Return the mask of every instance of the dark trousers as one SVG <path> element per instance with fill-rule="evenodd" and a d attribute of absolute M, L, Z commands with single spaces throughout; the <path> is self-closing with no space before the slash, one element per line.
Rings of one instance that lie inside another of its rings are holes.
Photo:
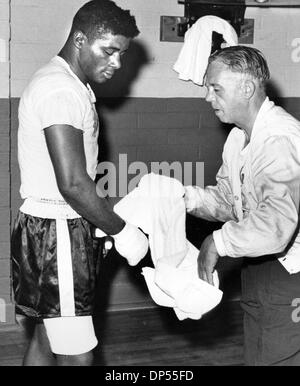
<path fill-rule="evenodd" d="M 245 259 L 245 263 L 242 269 L 242 295 L 241 304 L 244 311 L 244 329 L 245 365 L 250 366 L 300 366 L 300 273 L 290 275 L 280 263 L 276 259 L 268 257 L 263 257 L 252 259 Z"/>

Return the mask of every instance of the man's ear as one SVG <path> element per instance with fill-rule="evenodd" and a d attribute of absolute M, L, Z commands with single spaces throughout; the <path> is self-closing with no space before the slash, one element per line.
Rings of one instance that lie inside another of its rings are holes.
<path fill-rule="evenodd" d="M 247 79 L 244 81 L 243 88 L 243 92 L 246 99 L 250 99 L 254 94 L 256 89 L 256 85 L 255 82 L 249 79 Z"/>
<path fill-rule="evenodd" d="M 75 31 L 73 35 L 73 44 L 77 47 L 75 48 L 81 49 L 81 48 L 86 41 L 87 39 L 86 35 L 83 32 L 79 31 Z"/>

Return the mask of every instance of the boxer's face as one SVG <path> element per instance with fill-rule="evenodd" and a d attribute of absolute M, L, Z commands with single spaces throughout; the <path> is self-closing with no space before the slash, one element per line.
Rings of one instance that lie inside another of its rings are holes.
<path fill-rule="evenodd" d="M 90 43 L 84 34 L 84 39 L 79 52 L 79 58 L 78 62 L 82 73 L 87 81 L 92 81 L 98 83 L 102 83 L 111 78 L 117 70 L 121 68 L 121 56 L 127 51 L 131 39 L 121 35 L 114 35 L 108 32 L 104 34 L 99 38 L 97 38 Z"/>

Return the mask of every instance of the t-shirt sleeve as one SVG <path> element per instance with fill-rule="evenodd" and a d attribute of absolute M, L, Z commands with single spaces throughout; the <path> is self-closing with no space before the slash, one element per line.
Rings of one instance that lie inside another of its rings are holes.
<path fill-rule="evenodd" d="M 85 109 L 84 104 L 81 100 L 79 95 L 73 89 L 56 89 L 41 98 L 36 105 L 36 112 L 41 125 L 41 128 L 44 129 L 53 125 L 70 125 L 77 129 L 83 130 L 83 124 Z"/>

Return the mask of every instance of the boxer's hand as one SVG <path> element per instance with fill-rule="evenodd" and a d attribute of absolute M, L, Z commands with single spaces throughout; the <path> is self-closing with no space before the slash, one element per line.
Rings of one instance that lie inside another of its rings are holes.
<path fill-rule="evenodd" d="M 200 206 L 199 197 L 199 193 L 198 193 L 196 188 L 192 186 L 186 186 L 184 187 L 185 191 L 184 200 L 186 207 L 187 212 L 189 212 L 195 209 Z"/>

